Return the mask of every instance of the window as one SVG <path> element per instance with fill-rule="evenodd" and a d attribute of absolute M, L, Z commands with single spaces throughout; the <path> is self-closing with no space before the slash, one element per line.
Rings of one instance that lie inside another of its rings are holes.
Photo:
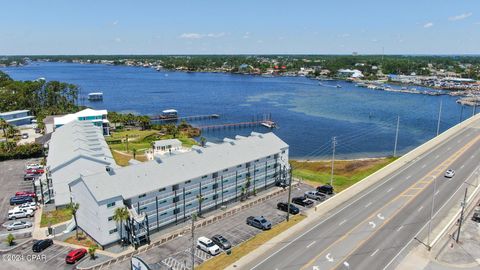
<path fill-rule="evenodd" d="M 237 168 L 241 168 L 242 166 L 242 164 L 238 165 L 237 164 Z"/>
<path fill-rule="evenodd" d="M 117 228 L 111 230 L 109 230 L 109 234 L 112 234 L 117 232 Z"/>
<path fill-rule="evenodd" d="M 141 194 L 143 195 L 139 195 L 138 198 L 141 198 L 146 197 L 146 194 Z"/>
<path fill-rule="evenodd" d="M 179 185 L 177 184 L 172 186 L 172 191 L 175 191 L 179 189 Z"/>
<path fill-rule="evenodd" d="M 174 209 L 173 214 L 179 214 L 180 213 L 180 209 L 179 208 L 175 208 L 177 209 Z"/>
<path fill-rule="evenodd" d="M 165 212 L 161 214 L 159 215 L 161 216 L 167 215 L 167 212 Z"/>
<path fill-rule="evenodd" d="M 162 192 L 166 190 L 166 188 L 163 188 L 159 189 L 159 192 Z"/>
<path fill-rule="evenodd" d="M 158 204 L 162 204 L 167 202 L 167 200 L 163 200 L 158 202 L 160 203 Z"/>
<path fill-rule="evenodd" d="M 112 207 L 116 205 L 116 202 L 112 202 L 107 204 L 107 208 L 108 208 Z"/>
<path fill-rule="evenodd" d="M 204 175 L 203 177 L 202 175 L 202 179 L 204 179 L 208 177 L 208 175 Z"/>
<path fill-rule="evenodd" d="M 217 178 L 218 176 L 218 172 L 216 172 L 212 174 L 212 178 Z"/>
<path fill-rule="evenodd" d="M 282 153 L 283 155 L 285 152 L 285 150 L 283 150 Z"/>
<path fill-rule="evenodd" d="M 187 184 L 191 183 L 191 180 L 189 180 L 184 183 Z"/>
<path fill-rule="evenodd" d="M 218 199 L 218 194 L 214 194 L 212 198 L 214 200 Z"/>
<path fill-rule="evenodd" d="M 276 159 L 278 159 L 279 155 L 280 154 L 275 154 L 274 157 Z"/>
<path fill-rule="evenodd" d="M 245 164 L 246 168 L 249 168 L 250 166 L 250 162 L 249 162 Z"/>
<path fill-rule="evenodd" d="M 189 192 L 186 192 L 185 195 L 186 196 L 191 194 L 190 190 Z"/>
<path fill-rule="evenodd" d="M 203 188 L 202 186 L 202 190 L 204 190 L 208 188 L 208 186 L 204 186 Z"/>
<path fill-rule="evenodd" d="M 223 172 L 227 172 L 228 171 L 228 167 L 227 169 L 224 169 Z"/>
<path fill-rule="evenodd" d="M 144 211 L 147 209 L 147 206 L 144 206 L 140 208 L 139 211 L 139 212 Z"/>
<path fill-rule="evenodd" d="M 216 183 L 212 185 L 212 189 L 217 189 L 218 187 L 218 183 Z"/>
<path fill-rule="evenodd" d="M 228 193 L 230 191 L 227 190 L 222 193 Z"/>
<path fill-rule="evenodd" d="M 109 216 L 111 217 L 108 217 L 108 221 L 112 221 L 113 220 L 113 216 Z"/>
<path fill-rule="evenodd" d="M 179 196 L 177 196 L 173 198 L 173 203 L 175 203 L 179 201 L 180 200 Z"/>
<path fill-rule="evenodd" d="M 270 154 L 268 157 L 267 155 L 267 159 L 272 157 L 270 156 Z"/>

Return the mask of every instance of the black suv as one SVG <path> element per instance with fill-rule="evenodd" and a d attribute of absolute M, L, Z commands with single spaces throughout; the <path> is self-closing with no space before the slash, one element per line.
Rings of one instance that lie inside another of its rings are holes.
<path fill-rule="evenodd" d="M 221 235 L 214 235 L 211 239 L 213 243 L 214 243 L 224 250 L 227 250 L 231 248 L 231 243 L 225 238 Z"/>
<path fill-rule="evenodd" d="M 332 186 L 328 184 L 324 185 L 317 187 L 317 191 L 324 194 L 331 195 L 334 193 L 334 190 Z"/>
<path fill-rule="evenodd" d="M 315 203 L 311 200 L 305 197 L 296 197 L 292 199 L 292 202 L 298 205 L 305 207 L 312 207 L 314 204 Z"/>
<path fill-rule="evenodd" d="M 279 202 L 277 205 L 277 209 L 281 210 L 285 212 L 287 212 L 288 204 L 284 202 Z M 290 214 L 297 215 L 300 211 L 297 207 L 292 204 L 290 204 Z"/>
<path fill-rule="evenodd" d="M 32 251 L 35 252 L 41 252 L 53 244 L 53 240 L 51 239 L 42 239 L 44 240 L 39 240 L 34 243 L 32 247 Z"/>
<path fill-rule="evenodd" d="M 286 181 L 279 180 L 275 182 L 275 185 L 279 187 L 285 188 L 288 187 L 288 183 L 287 185 Z"/>

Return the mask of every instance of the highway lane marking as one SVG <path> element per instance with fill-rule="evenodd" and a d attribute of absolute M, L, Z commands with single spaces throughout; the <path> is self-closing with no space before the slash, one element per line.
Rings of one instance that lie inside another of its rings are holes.
<path fill-rule="evenodd" d="M 369 224 L 372 228 L 373 230 L 376 226 L 376 225 L 373 221 L 370 221 Z"/>
<path fill-rule="evenodd" d="M 452 149 L 452 147 L 448 147 L 447 150 L 447 151 Z"/>
<path fill-rule="evenodd" d="M 343 257 L 347 258 L 361 246 L 375 235 L 378 230 L 390 222 L 395 216 L 415 199 L 418 195 L 422 193 L 422 191 L 414 195 L 410 195 L 408 200 L 398 209 L 394 212 L 392 216 L 382 223 L 377 230 L 373 231 L 373 233 L 363 240 L 352 250 L 346 255 Z M 435 171 L 440 167 L 445 166 L 448 162 L 452 163 L 456 160 L 480 139 L 480 134 L 478 136 L 465 145 L 452 155 L 452 157 L 444 161 L 439 165 L 428 173 L 427 173 L 425 178 L 432 178 L 431 173 Z M 300 269 L 303 270 L 314 262 L 324 252 L 330 248 L 334 245 L 342 241 L 363 223 L 359 223 L 358 225 L 353 228 L 345 234 L 339 239 L 330 245 L 325 249 L 317 256 L 316 256 Z M 388 203 L 381 207 L 378 211 L 380 211 L 398 199 L 402 197 L 403 192 L 393 199 Z M 410 189 L 405 189 L 404 193 L 408 191 Z M 332 268 L 338 267 L 338 263 Z M 418 183 L 414 183 L 412 186 L 416 185 Z M 429 186 L 428 184 L 423 191 Z M 371 219 L 371 215 L 370 217 L 365 220 Z"/>
<path fill-rule="evenodd" d="M 397 229 L 396 231 L 399 232 L 403 227 L 403 225 L 398 228 Z"/>
<path fill-rule="evenodd" d="M 262 260 L 251 268 L 251 270 L 256 268 L 286 248 L 292 243 L 297 241 L 301 238 L 315 229 L 324 223 L 328 220 L 340 213 L 365 197 L 369 195 L 381 187 L 386 184 L 399 175 L 414 165 L 416 161 L 426 158 L 429 154 L 436 151 L 444 146 L 454 138 L 463 134 L 466 130 L 462 130 L 456 135 L 444 141 L 433 147 L 424 153 L 420 155 L 413 160 L 411 160 L 415 162 L 407 162 L 405 167 L 403 167 L 399 170 L 390 175 L 390 177 L 385 180 L 372 189 L 367 192 L 351 202 L 333 214 L 322 220 L 318 223 L 312 226 L 311 228 L 299 235 L 291 241 L 290 241 L 279 249 L 269 254 L 266 258 Z M 407 177 L 408 180 L 411 176 Z M 317 255 L 320 256 L 321 254 Z"/>
<path fill-rule="evenodd" d="M 407 180 L 411 178 L 411 175 L 408 175 L 406 178 Z"/>
<path fill-rule="evenodd" d="M 331 253 L 328 253 L 325 257 L 329 262 L 333 262 L 334 260 L 332 256 L 331 258 Z"/>
<path fill-rule="evenodd" d="M 376 254 L 379 250 L 380 249 L 375 250 L 370 256 L 371 257 L 375 256 Z"/>
<path fill-rule="evenodd" d="M 437 196 L 440 190 L 437 190 L 434 195 L 436 196 L 436 194 Z"/>
<path fill-rule="evenodd" d="M 377 218 L 381 219 L 382 220 L 386 219 L 385 218 L 385 217 L 381 215 L 381 213 L 379 213 L 378 215 L 377 213 Z"/>
<path fill-rule="evenodd" d="M 419 207 L 420 208 L 416 211 L 419 212 L 425 207 L 423 206 Z"/>
<path fill-rule="evenodd" d="M 339 223 L 339 226 L 343 225 L 347 220 L 346 219 L 344 220 L 343 221 Z"/>
<path fill-rule="evenodd" d="M 426 164 L 423 164 L 421 168 L 425 168 L 426 166 Z"/>
<path fill-rule="evenodd" d="M 366 206 L 365 204 L 365 208 L 368 208 L 371 204 L 372 206 L 372 202 L 369 202 L 369 204 L 368 202 Z"/>
<path fill-rule="evenodd" d="M 439 157 L 439 155 L 437 155 L 436 154 L 435 159 L 438 159 Z"/>
<path fill-rule="evenodd" d="M 307 244 L 306 248 L 309 248 L 317 242 L 315 241 L 311 242 L 308 246 Z"/>
<path fill-rule="evenodd" d="M 394 188 L 389 188 L 387 191 L 387 193 L 391 192 L 393 189 Z"/>
<path fill-rule="evenodd" d="M 463 165 L 459 168 L 462 169 L 466 166 L 464 165 Z"/>

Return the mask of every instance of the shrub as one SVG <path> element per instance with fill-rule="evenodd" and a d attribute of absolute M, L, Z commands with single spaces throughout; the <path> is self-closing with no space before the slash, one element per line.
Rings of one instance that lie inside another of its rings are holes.
<path fill-rule="evenodd" d="M 13 143 L 8 143 L 2 142 L 0 145 L 0 161 L 14 159 L 37 158 L 43 156 L 43 146 L 39 144 L 33 143 L 32 144 L 16 145 Z"/>

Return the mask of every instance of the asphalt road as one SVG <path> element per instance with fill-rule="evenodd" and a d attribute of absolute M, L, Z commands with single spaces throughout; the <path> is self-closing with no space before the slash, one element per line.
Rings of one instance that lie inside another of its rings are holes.
<path fill-rule="evenodd" d="M 479 165 L 480 153 L 480 121 L 476 121 L 473 125 L 451 137 L 433 149 L 404 165 L 403 167 L 342 205 L 328 213 L 313 226 L 305 228 L 303 232 L 273 247 L 270 253 L 250 263 L 246 268 L 253 269 L 378 269 L 393 269 L 410 246 L 420 243 L 413 239 L 417 236 L 427 242 L 428 223 L 432 212 L 432 200 L 434 196 L 434 206 L 432 228 L 445 217 L 447 210 L 452 207 L 457 207 L 462 199 L 467 185 L 462 182 L 466 180 L 474 184 L 477 178 L 474 172 Z M 443 177 L 446 169 L 455 169 L 456 175 L 450 179 Z"/>

